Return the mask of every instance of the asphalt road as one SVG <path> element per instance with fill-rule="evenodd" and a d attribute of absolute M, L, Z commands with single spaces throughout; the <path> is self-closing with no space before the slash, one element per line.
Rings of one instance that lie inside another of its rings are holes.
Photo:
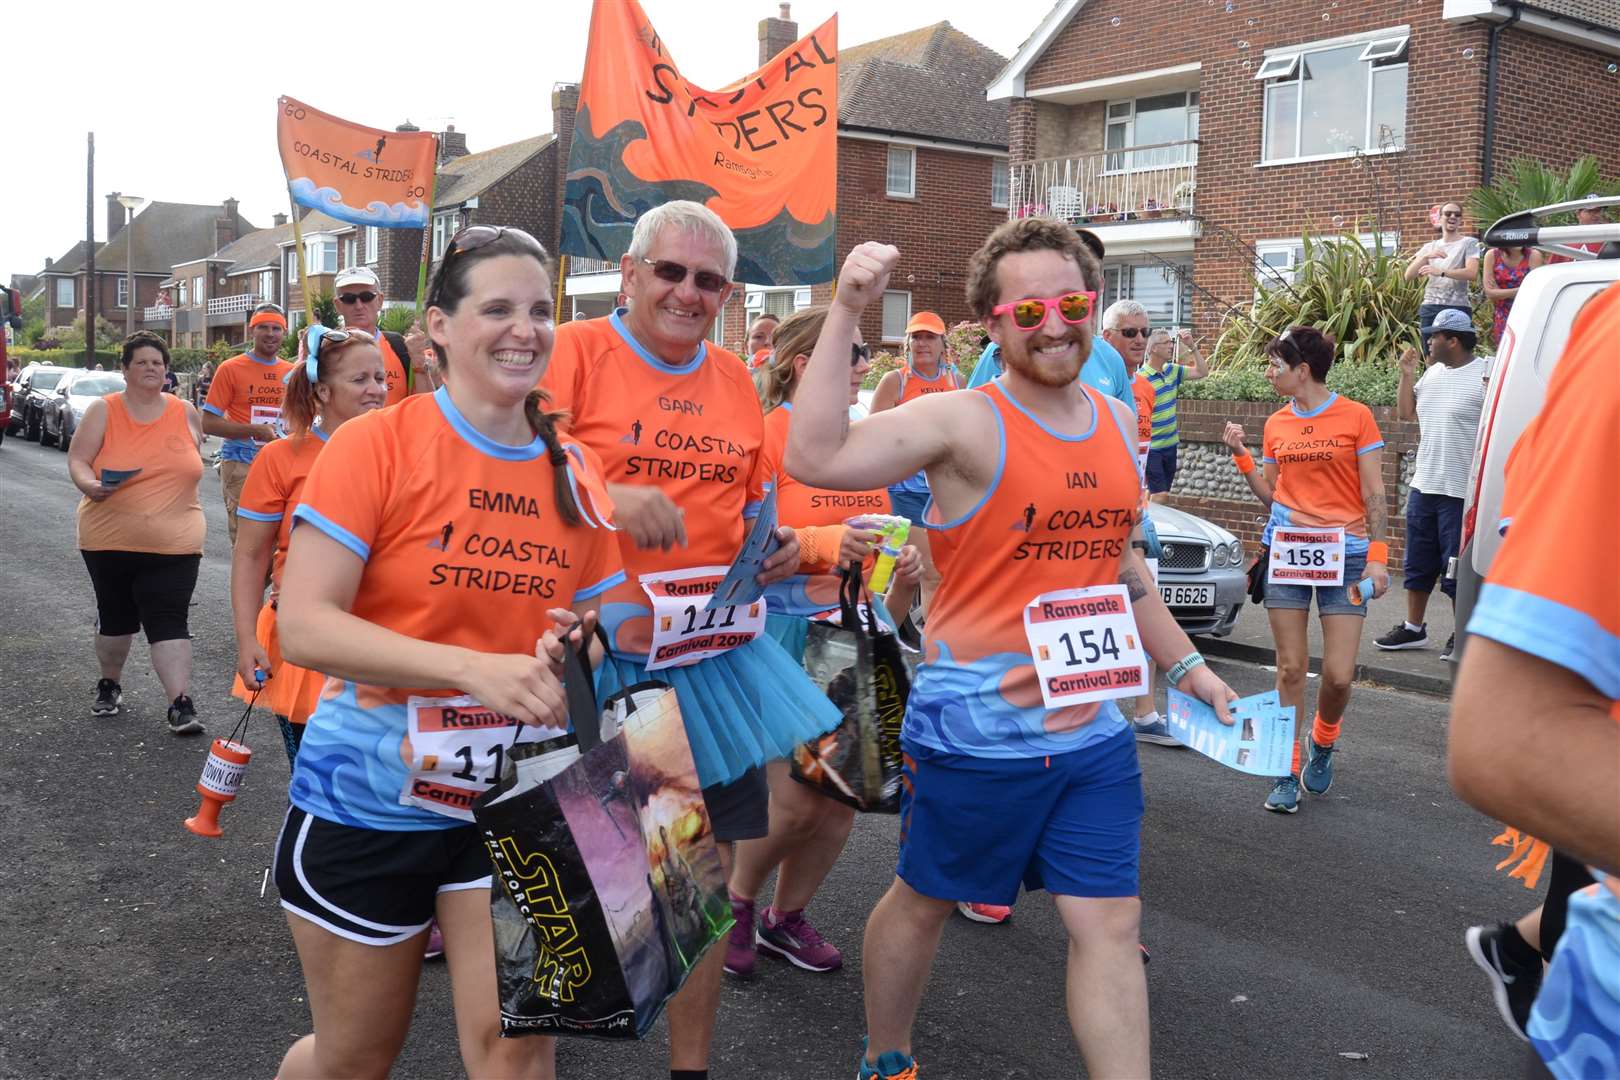
<path fill-rule="evenodd" d="M 274 892 L 259 893 L 283 810 L 287 765 L 272 723 L 257 719 L 248 740 L 257 748 L 241 797 L 224 811 L 224 839 L 200 840 L 183 829 L 208 741 L 167 735 L 162 694 L 139 642 L 126 672 L 123 715 L 94 721 L 93 595 L 74 543 L 74 492 L 61 453 L 8 437 L 0 453 L 0 849 L 4 849 L 0 1077 L 268 1077 L 309 1021 L 300 971 Z M 1493 824 L 1455 800 L 1444 782 L 1445 703 L 1433 698 L 1362 688 L 1353 699 L 1335 789 L 1289 819 L 1260 810 L 1267 784 L 1228 772 L 1189 751 L 1142 748 L 1148 798 L 1143 876 L 1156 1075 L 1173 1078 L 1471 1078 L 1519 1075 L 1523 1047 L 1506 1032 L 1460 942 L 1468 924 L 1520 913 L 1535 899 L 1494 872 Z M 1049 897 L 1026 896 L 1010 925 L 990 928 L 952 919 L 916 1030 L 918 1052 L 928 1080 L 1080 1076 L 1063 1004 L 1064 938 Z M 865 817 L 810 914 L 847 957 L 843 971 L 817 977 L 763 959 L 761 977 L 725 990 L 712 1075 L 766 1080 L 852 1076 L 862 1031 L 859 941 L 865 916 L 892 876 L 895 819 Z M 234 656 L 227 602 L 228 550 L 215 472 L 203 482 L 210 534 L 192 615 L 196 647 L 195 701 L 212 734 L 224 733 L 241 709 L 227 694 Z M 446 971 L 437 965 L 423 972 L 414 1025 L 395 1075 L 426 1078 L 461 1076 Z M 565 1041 L 559 1074 L 569 1079 L 666 1076 L 662 1025 L 641 1045 Z M 1243 694 L 1269 688 L 1271 675 L 1259 668 L 1221 662 L 1215 668 Z"/>

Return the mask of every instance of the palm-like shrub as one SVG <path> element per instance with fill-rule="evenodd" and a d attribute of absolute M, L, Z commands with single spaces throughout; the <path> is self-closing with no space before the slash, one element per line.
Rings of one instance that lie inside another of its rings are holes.
<path fill-rule="evenodd" d="M 1620 183 L 1603 180 L 1596 157 L 1587 156 L 1576 161 L 1566 173 L 1554 171 L 1531 159 L 1517 159 L 1487 187 L 1476 188 L 1467 198 L 1468 213 L 1481 232 L 1502 217 L 1536 207 L 1581 199 L 1590 194 L 1606 195 L 1620 193 Z M 1573 224 L 1573 215 L 1561 215 L 1550 224 Z"/>

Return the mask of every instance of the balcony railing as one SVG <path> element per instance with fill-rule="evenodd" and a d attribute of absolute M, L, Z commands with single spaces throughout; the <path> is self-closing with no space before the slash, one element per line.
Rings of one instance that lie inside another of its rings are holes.
<path fill-rule="evenodd" d="M 153 322 L 169 321 L 172 317 L 174 309 L 168 305 L 159 305 L 144 308 L 143 315 L 144 321 Z"/>
<path fill-rule="evenodd" d="M 600 273 L 617 272 L 620 268 L 619 262 L 585 257 L 568 256 L 567 271 L 569 276 Z"/>
<path fill-rule="evenodd" d="M 1197 140 L 1182 141 L 1014 163 L 1011 168 L 1010 218 L 1047 215 L 1076 224 L 1096 225 L 1145 219 L 1185 217 L 1192 215 L 1196 188 Z"/>
<path fill-rule="evenodd" d="M 246 293 L 208 299 L 206 312 L 207 316 L 223 315 L 248 312 L 260 302 L 260 297 L 253 293 Z"/>

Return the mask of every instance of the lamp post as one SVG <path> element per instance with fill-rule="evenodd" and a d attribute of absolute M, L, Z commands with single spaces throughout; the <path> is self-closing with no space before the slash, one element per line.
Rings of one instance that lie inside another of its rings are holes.
<path fill-rule="evenodd" d="M 134 333 L 136 296 L 133 269 L 134 241 L 134 223 L 136 211 L 145 204 L 146 200 L 142 198 L 128 195 L 120 195 L 117 199 L 120 205 L 129 212 L 128 233 L 126 245 L 126 337 Z"/>

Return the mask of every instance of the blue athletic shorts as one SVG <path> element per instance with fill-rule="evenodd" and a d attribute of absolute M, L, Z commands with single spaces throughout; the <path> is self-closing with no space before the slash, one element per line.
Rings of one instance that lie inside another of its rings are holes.
<path fill-rule="evenodd" d="M 898 876 L 917 892 L 937 899 L 1012 905 L 1020 887 L 1079 897 L 1131 897 L 1139 894 L 1138 872 L 1144 799 L 1133 731 L 1128 726 L 1118 735 L 1075 752 L 1033 758 L 979 758 L 936 750 L 902 738 L 904 760 Z"/>
<path fill-rule="evenodd" d="M 1150 448 L 1145 465 L 1145 478 L 1150 494 L 1167 493 L 1171 490 L 1177 470 L 1177 446 L 1156 449 Z"/>
<path fill-rule="evenodd" d="M 1348 593 L 1348 587 L 1363 580 L 1366 561 L 1365 554 L 1346 553 L 1344 584 L 1335 586 L 1315 586 L 1300 584 L 1281 584 L 1267 582 L 1262 605 L 1267 609 L 1310 610 L 1313 596 L 1319 615 L 1356 615 L 1364 618 L 1367 613 L 1367 597 L 1360 605 L 1351 603 Z"/>
<path fill-rule="evenodd" d="M 922 520 L 930 495 L 927 490 L 917 491 L 906 490 L 898 485 L 888 489 L 891 500 L 891 512 L 897 516 L 904 517 L 914 524 Z"/>

